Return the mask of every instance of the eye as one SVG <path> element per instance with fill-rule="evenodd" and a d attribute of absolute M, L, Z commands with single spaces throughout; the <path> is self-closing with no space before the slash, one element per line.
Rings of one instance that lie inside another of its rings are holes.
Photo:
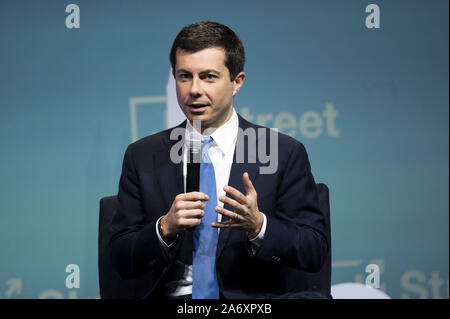
<path fill-rule="evenodd" d="M 187 79 L 189 78 L 189 74 L 184 73 L 180 73 L 179 75 L 178 73 L 178 78 L 181 79 Z"/>
<path fill-rule="evenodd" d="M 217 78 L 217 76 L 213 74 L 207 74 L 206 77 L 207 79 L 212 80 L 216 78 Z"/>

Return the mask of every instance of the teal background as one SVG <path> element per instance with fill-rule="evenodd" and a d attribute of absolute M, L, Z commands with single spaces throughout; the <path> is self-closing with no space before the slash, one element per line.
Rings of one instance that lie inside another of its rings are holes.
<path fill-rule="evenodd" d="M 240 36 L 247 50 L 246 82 L 234 101 L 237 111 L 248 110 L 256 123 L 263 115 L 287 112 L 296 119 L 296 128 L 282 130 L 300 140 L 307 149 L 316 181 L 326 183 L 331 191 L 333 262 L 332 284 L 366 280 L 365 265 L 376 262 L 381 268 L 381 288 L 394 298 L 448 298 L 449 242 L 449 102 L 448 1 L 286 1 L 101 1 L 75 1 L 80 8 L 80 29 L 66 29 L 66 1 L 12 1 L 0 1 L 0 282 L 0 298 L 98 298 L 97 237 L 99 198 L 117 193 L 123 155 L 130 141 L 130 98 L 140 96 L 164 96 L 170 68 L 168 56 L 173 39 L 182 26 L 200 20 L 214 20 L 228 25 Z M 299 129 L 299 119 L 307 110 L 322 114 L 328 102 L 339 112 L 334 122 L 340 136 L 330 136 L 325 128 L 318 138 L 306 138 Z M 139 106 L 139 138 L 165 128 L 165 103 Z M 378 4 L 381 11 L 381 29 L 367 29 L 365 7 L 370 3 Z M 77 264 L 80 268 L 80 289 L 68 289 L 65 285 L 67 264 Z M 274 127 L 274 120 L 266 125 Z"/>

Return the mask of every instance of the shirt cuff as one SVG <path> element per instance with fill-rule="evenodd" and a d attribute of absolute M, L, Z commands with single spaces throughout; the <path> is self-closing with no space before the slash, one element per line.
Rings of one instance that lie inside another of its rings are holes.
<path fill-rule="evenodd" d="M 262 244 L 264 237 L 267 224 L 266 214 L 262 213 L 263 217 L 263 223 L 260 231 L 258 235 L 255 237 L 251 239 L 249 239 L 250 245 L 251 243 L 251 248 L 253 255 L 255 255 L 258 249 Z"/>
<path fill-rule="evenodd" d="M 160 243 L 163 248 L 167 253 L 171 247 L 174 243 L 175 241 L 171 242 L 173 243 L 168 244 L 163 240 L 160 233 L 158 229 L 158 225 L 161 218 L 163 218 L 163 216 L 162 216 L 157 220 L 156 225 L 156 233 Z"/>

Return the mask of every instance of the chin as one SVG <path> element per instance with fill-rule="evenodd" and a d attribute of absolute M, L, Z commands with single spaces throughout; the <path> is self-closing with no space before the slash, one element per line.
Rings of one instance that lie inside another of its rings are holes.
<path fill-rule="evenodd" d="M 207 123 L 207 119 L 202 115 L 198 115 L 188 114 L 190 115 L 186 116 L 191 122 L 194 121 L 201 121 L 201 126 L 207 125 L 205 123 L 205 120 Z M 193 124 L 192 122 L 191 124 Z"/>
<path fill-rule="evenodd" d="M 198 120 L 202 121 L 202 125 L 204 121 L 207 120 L 204 115 L 193 114 L 189 114 L 188 119 L 192 121 L 193 120 Z"/>

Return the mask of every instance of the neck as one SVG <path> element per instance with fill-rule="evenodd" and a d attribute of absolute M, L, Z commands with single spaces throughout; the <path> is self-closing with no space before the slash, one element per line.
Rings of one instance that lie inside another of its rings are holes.
<path fill-rule="evenodd" d="M 233 114 L 233 107 L 232 104 L 228 114 L 226 115 L 225 120 L 221 121 L 217 126 L 217 124 L 213 124 L 207 125 L 209 124 L 205 124 L 200 120 L 194 120 L 188 119 L 190 124 L 194 129 L 195 131 L 200 132 L 201 129 L 201 135 L 210 135 L 216 130 L 222 126 L 228 121 L 229 121 Z"/>

